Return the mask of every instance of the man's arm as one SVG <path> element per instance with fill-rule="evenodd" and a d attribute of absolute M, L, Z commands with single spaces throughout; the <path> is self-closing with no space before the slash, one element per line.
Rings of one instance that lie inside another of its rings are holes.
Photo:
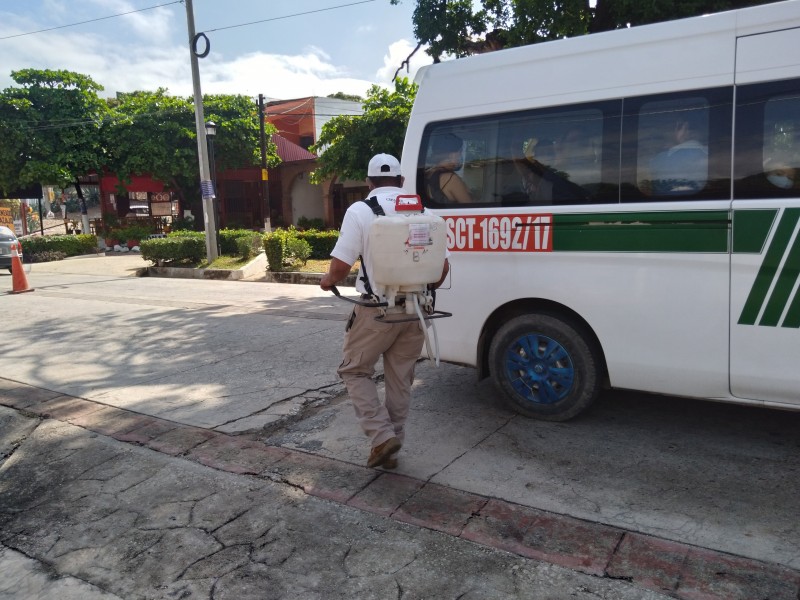
<path fill-rule="evenodd" d="M 441 276 L 439 280 L 435 283 L 427 285 L 429 289 L 438 289 L 445 280 L 448 274 L 449 270 L 449 261 L 446 257 L 444 264 Z"/>
<path fill-rule="evenodd" d="M 328 291 L 340 281 L 347 277 L 351 270 L 352 266 L 341 260 L 334 257 L 332 257 L 328 272 L 324 275 L 320 281 L 320 286 L 323 290 Z"/>

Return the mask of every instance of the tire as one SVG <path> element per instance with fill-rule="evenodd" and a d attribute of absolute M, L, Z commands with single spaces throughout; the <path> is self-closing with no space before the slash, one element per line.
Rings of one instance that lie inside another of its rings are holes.
<path fill-rule="evenodd" d="M 566 319 L 548 314 L 530 314 L 516 317 L 503 325 L 493 336 L 489 351 L 490 372 L 495 383 L 503 393 L 503 398 L 507 405 L 522 415 L 548 421 L 564 421 L 574 417 L 591 405 L 599 392 L 600 384 L 598 353 L 594 343 L 581 334 L 581 330 Z"/>

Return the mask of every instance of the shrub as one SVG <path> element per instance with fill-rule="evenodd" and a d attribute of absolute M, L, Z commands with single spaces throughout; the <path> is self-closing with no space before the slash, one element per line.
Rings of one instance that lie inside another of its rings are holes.
<path fill-rule="evenodd" d="M 142 257 L 161 267 L 165 262 L 188 263 L 198 263 L 206 256 L 205 242 L 203 237 L 198 238 L 194 236 L 173 236 L 175 237 L 158 238 L 142 241 L 140 247 Z"/>
<path fill-rule="evenodd" d="M 96 236 L 89 234 L 80 234 L 76 235 L 57 235 L 30 237 L 20 240 L 23 250 L 23 254 L 32 256 L 47 252 L 59 252 L 64 254 L 64 257 L 86 254 L 90 254 L 96 252 L 97 246 L 97 240 Z"/>
<path fill-rule="evenodd" d="M 305 265 L 311 254 L 311 247 L 307 241 L 296 237 L 290 236 L 286 240 L 284 261 L 289 262 L 287 266 L 294 267 Z"/>
<path fill-rule="evenodd" d="M 309 244 L 311 248 L 311 254 L 309 258 L 320 260 L 324 260 L 330 258 L 330 253 L 338 240 L 339 232 L 335 230 L 328 230 L 322 231 L 313 229 L 305 231 L 298 231 L 296 235 L 300 239 L 306 240 Z"/>
<path fill-rule="evenodd" d="M 173 231 L 167 234 L 167 238 L 189 238 L 194 239 L 205 240 L 205 233 L 201 232 L 186 230 L 180 230 L 176 231 Z"/>
<path fill-rule="evenodd" d="M 195 220 L 191 215 L 184 217 L 177 217 L 173 219 L 172 224 L 172 231 L 185 230 L 194 230 Z"/>
<path fill-rule="evenodd" d="M 63 252 L 55 250 L 44 250 L 39 252 L 28 255 L 24 255 L 25 262 L 36 263 L 56 261 L 63 260 L 67 255 Z"/>
<path fill-rule="evenodd" d="M 287 230 L 283 229 L 278 229 L 271 233 L 264 236 L 264 246 L 270 271 L 283 271 L 287 267 L 298 266 L 305 263 L 311 255 L 311 245 L 305 240 L 299 238 L 297 230 L 292 227 Z"/>
<path fill-rule="evenodd" d="M 224 255 L 239 255 L 237 239 L 246 238 L 251 241 L 254 234 L 260 238 L 260 235 L 253 231 L 248 229 L 222 229 L 219 233 L 219 254 Z"/>
<path fill-rule="evenodd" d="M 134 241 L 138 242 L 146 239 L 155 231 L 152 226 L 135 224 L 124 227 L 110 228 L 105 235 L 105 239 L 114 240 L 123 245 L 130 241 Z"/>
<path fill-rule="evenodd" d="M 324 223 L 323 219 L 319 218 L 308 218 L 304 216 L 300 216 L 297 223 L 297 228 L 301 230 L 309 230 L 314 229 L 319 230 L 324 229 Z"/>
<path fill-rule="evenodd" d="M 257 254 L 260 249 L 261 243 L 261 235 L 252 231 L 246 236 L 240 236 L 235 239 L 236 245 L 236 254 L 244 259 L 249 259 L 256 254 Z"/>

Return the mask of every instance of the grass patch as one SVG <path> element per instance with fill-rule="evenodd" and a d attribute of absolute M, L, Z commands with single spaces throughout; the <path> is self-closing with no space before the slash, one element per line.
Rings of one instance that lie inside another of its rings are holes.
<path fill-rule="evenodd" d="M 252 259 L 244 260 L 236 256 L 223 255 L 219 257 L 209 265 L 206 259 L 195 264 L 191 263 L 172 264 L 168 266 L 201 269 L 237 270 L 242 268 L 249 263 Z M 306 264 L 297 268 L 296 271 L 307 273 L 327 273 L 330 263 L 330 259 L 322 260 L 309 259 Z M 350 272 L 354 274 L 357 273 L 361 262 L 357 260 Z"/>
<path fill-rule="evenodd" d="M 236 270 L 242 268 L 251 262 L 254 258 L 246 259 L 242 259 L 241 257 L 235 256 L 223 255 L 216 259 L 207 267 L 203 264 L 199 265 L 199 268 L 207 268 L 225 270 Z"/>
<path fill-rule="evenodd" d="M 309 259 L 306 264 L 296 269 L 300 272 L 311 273 L 327 273 L 330 263 L 330 259 L 320 260 Z M 360 265 L 360 261 L 356 261 L 351 270 L 351 273 L 357 273 Z"/>

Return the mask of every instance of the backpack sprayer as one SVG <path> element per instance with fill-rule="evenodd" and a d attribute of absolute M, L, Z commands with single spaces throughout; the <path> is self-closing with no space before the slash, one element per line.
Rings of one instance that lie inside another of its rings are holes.
<path fill-rule="evenodd" d="M 424 333 L 428 357 L 438 366 L 438 341 L 434 324 L 430 324 L 434 335 L 435 355 L 432 351 L 426 321 L 452 316 L 452 313 L 434 310 L 435 294 L 427 286 L 440 280 L 446 255 L 446 230 L 444 218 L 425 212 L 418 195 L 398 195 L 395 201 L 396 215 L 386 216 L 375 196 L 365 201 L 378 217 L 371 224 L 369 232 L 369 254 L 368 259 L 375 282 L 365 281 L 373 301 L 357 300 L 341 296 L 335 286 L 331 290 L 338 297 L 362 306 L 379 308 L 381 314 L 374 319 L 382 323 L 395 324 L 419 320 Z M 362 267 L 366 277 L 366 269 L 362 256 Z M 378 300 L 381 296 L 387 299 L 383 302 Z"/>

